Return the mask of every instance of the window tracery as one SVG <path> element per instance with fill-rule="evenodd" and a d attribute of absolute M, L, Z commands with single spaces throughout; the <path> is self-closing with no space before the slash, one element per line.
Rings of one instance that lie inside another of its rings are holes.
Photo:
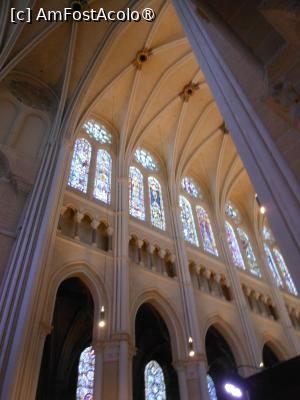
<path fill-rule="evenodd" d="M 236 238 L 234 230 L 230 223 L 227 221 L 225 221 L 225 227 L 227 239 L 228 244 L 234 265 L 242 269 L 245 269 L 245 267 L 242 255 Z"/>
<path fill-rule="evenodd" d="M 190 177 L 184 177 L 181 182 L 181 186 L 184 191 L 185 191 L 191 196 L 196 199 L 198 199 L 202 198 L 202 196 L 198 187 Z"/>
<path fill-rule="evenodd" d="M 137 162 L 143 166 L 146 169 L 153 171 L 157 171 L 158 169 L 158 165 L 150 153 L 144 149 L 140 148 L 139 148 L 135 151 L 135 155 L 134 155 L 136 162 Z"/>
<path fill-rule="evenodd" d="M 156 361 L 152 360 L 146 366 L 144 371 L 145 389 L 145 400 L 166 400 L 166 390 L 163 372 L 161 367 Z"/>
<path fill-rule="evenodd" d="M 214 236 L 210 221 L 208 215 L 206 211 L 203 207 L 200 206 L 196 206 L 196 211 L 201 237 L 203 242 L 204 250 L 214 255 L 218 256 L 218 251 L 216 245 Z"/>
<path fill-rule="evenodd" d="M 240 222 L 240 214 L 236 207 L 230 202 L 226 202 L 225 207 L 225 213 L 227 217 L 228 217 L 232 220 L 237 224 Z"/>
<path fill-rule="evenodd" d="M 189 201 L 183 196 L 179 196 L 179 202 L 181 210 L 181 217 L 182 225 L 183 229 L 184 239 L 190 243 L 198 247 L 199 247 L 199 244 L 197 235 L 195 227 L 194 219 L 191 205 Z"/>
<path fill-rule="evenodd" d="M 78 138 L 75 142 L 72 160 L 71 163 L 71 167 L 69 176 L 68 185 L 75 189 L 76 189 L 84 193 L 87 193 L 90 163 L 91 159 L 92 148 L 90 144 L 86 139 L 82 138 Z"/>
<path fill-rule="evenodd" d="M 283 283 L 279 273 L 273 257 L 269 247 L 265 244 L 264 243 L 264 248 L 266 255 L 269 268 L 278 287 L 283 287 Z"/>
<path fill-rule="evenodd" d="M 134 217 L 144 221 L 145 219 L 145 214 L 144 191 L 144 184 L 143 175 L 137 167 L 131 166 L 129 169 L 129 213 Z"/>
<path fill-rule="evenodd" d="M 93 400 L 94 372 L 95 374 L 95 355 L 94 351 L 91 346 L 88 347 L 81 353 L 79 361 L 78 372 L 77 388 L 76 393 L 76 400 Z"/>
<path fill-rule="evenodd" d="M 106 129 L 103 125 L 93 120 L 87 120 L 83 125 L 83 127 L 86 132 L 90 137 L 103 144 L 112 144 L 112 136 Z"/>
<path fill-rule="evenodd" d="M 290 274 L 286 265 L 283 257 L 279 250 L 275 248 L 273 251 L 275 256 L 276 261 L 284 280 L 287 287 L 291 294 L 298 295 L 298 293 Z"/>
<path fill-rule="evenodd" d="M 152 225 L 159 229 L 164 230 L 165 230 L 165 220 L 163 202 L 161 186 L 157 179 L 155 177 L 151 176 L 148 179 L 149 196 L 150 200 L 150 205 L 151 221 Z"/>
<path fill-rule="evenodd" d="M 237 231 L 240 239 L 244 249 L 247 259 L 248 265 L 252 274 L 256 275 L 257 277 L 261 277 L 261 273 L 255 256 L 248 236 L 245 232 L 244 230 L 239 227 L 238 226 Z"/>

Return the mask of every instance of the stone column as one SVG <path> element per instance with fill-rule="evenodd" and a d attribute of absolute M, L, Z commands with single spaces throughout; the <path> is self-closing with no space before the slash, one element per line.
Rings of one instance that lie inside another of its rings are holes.
<path fill-rule="evenodd" d="M 203 344 L 203 338 L 200 337 L 200 331 L 199 326 L 201 322 L 197 312 L 192 283 L 189 270 L 189 264 L 182 232 L 182 227 L 180 219 L 180 209 L 177 204 L 178 197 L 174 189 L 171 204 L 171 218 L 174 237 L 174 241 L 177 263 L 177 272 L 182 302 L 185 329 L 186 351 L 188 357 L 188 345 L 189 337 L 192 337 L 195 352 L 195 356 L 190 358 L 189 361 L 193 366 L 191 375 L 188 371 L 186 375 L 186 384 L 184 384 L 182 372 L 180 374 L 179 384 L 183 385 L 180 389 L 180 393 L 187 391 L 189 396 L 182 398 L 187 398 L 190 400 L 195 400 L 200 398 L 204 400 L 208 400 L 208 396 L 206 378 L 206 368 Z M 175 188 L 177 185 L 170 185 Z"/>
<path fill-rule="evenodd" d="M 274 138 L 282 132 L 291 130 L 287 123 L 269 108 L 262 100 L 269 90 L 264 79 L 264 71 L 230 30 L 202 0 L 173 0 L 178 15 L 182 23 L 193 50 L 228 127 L 233 140 L 261 201 L 268 208 L 268 218 L 295 281 L 300 289 L 300 271 L 298 267 L 300 256 L 300 211 L 299 207 L 300 191 L 299 183 L 296 179 L 286 158 L 279 151 Z"/>
<path fill-rule="evenodd" d="M 112 243 L 113 238 L 113 234 L 114 232 L 113 228 L 109 226 L 106 231 L 106 232 L 108 236 L 108 252 L 111 253 L 112 253 L 113 247 L 112 248 L 113 241 Z"/>
<path fill-rule="evenodd" d="M 97 233 L 97 229 L 99 226 L 99 221 L 94 219 L 93 219 L 91 223 L 91 226 L 93 230 L 92 233 L 92 246 L 96 247 L 97 245 L 97 236 L 96 238 Z"/>
<path fill-rule="evenodd" d="M 219 224 L 218 230 L 221 234 L 220 244 L 225 263 L 232 287 L 234 300 L 236 305 L 240 320 L 243 333 L 245 337 L 245 343 L 250 365 L 254 367 L 258 367 L 261 361 L 261 356 L 259 346 L 250 311 L 245 297 L 243 291 L 238 273 L 237 267 L 232 264 L 231 255 L 227 243 L 227 237 L 224 225 Z M 245 374 L 250 374 L 252 370 L 244 369 Z"/>
<path fill-rule="evenodd" d="M 78 241 L 80 240 L 79 233 L 79 225 L 82 220 L 84 216 L 84 214 L 83 214 L 78 211 L 77 212 L 75 216 L 75 226 L 74 239 Z"/>

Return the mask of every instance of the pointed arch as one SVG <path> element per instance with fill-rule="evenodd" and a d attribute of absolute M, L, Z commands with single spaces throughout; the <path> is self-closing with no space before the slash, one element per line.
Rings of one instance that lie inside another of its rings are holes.
<path fill-rule="evenodd" d="M 145 385 L 145 400 L 166 400 L 166 389 L 163 371 L 159 363 L 152 359 L 145 367 L 144 373 Z"/>
<path fill-rule="evenodd" d="M 78 369 L 78 376 L 76 394 L 76 400 L 92 400 L 93 398 L 94 377 L 95 373 L 95 354 L 92 346 L 88 346 L 90 347 L 85 348 L 80 355 Z"/>
<path fill-rule="evenodd" d="M 234 230 L 230 223 L 227 221 L 225 221 L 225 228 L 227 239 L 228 245 L 234 265 L 242 269 L 245 269 L 245 267 L 242 255 L 236 238 Z"/>
<path fill-rule="evenodd" d="M 151 176 L 148 179 L 149 194 L 150 206 L 151 221 L 152 225 L 162 230 L 166 229 L 165 223 L 165 219 L 163 202 L 162 191 L 161 186 L 158 180 L 155 177 Z"/>
<path fill-rule="evenodd" d="M 283 287 L 283 283 L 279 273 L 277 267 L 270 249 L 265 243 L 264 245 L 264 249 L 266 254 L 267 262 L 267 263 L 275 281 L 278 287 Z"/>
<path fill-rule="evenodd" d="M 218 252 L 213 232 L 211 225 L 210 220 L 206 211 L 202 206 L 196 206 L 196 213 L 201 236 L 203 242 L 204 250 L 214 255 L 218 256 Z"/>
<path fill-rule="evenodd" d="M 179 196 L 179 204 L 181 209 L 181 213 L 180 213 L 182 224 L 184 239 L 190 243 L 198 247 L 199 247 L 199 243 L 195 227 L 195 224 L 191 205 L 189 201 L 183 196 Z"/>
<path fill-rule="evenodd" d="M 261 272 L 259 267 L 254 253 L 248 236 L 244 230 L 239 227 L 238 226 L 237 231 L 240 239 L 244 249 L 247 258 L 247 262 L 251 273 L 258 277 L 261 277 Z"/>
<path fill-rule="evenodd" d="M 129 213 L 134 217 L 144 221 L 145 219 L 145 213 L 144 190 L 144 179 L 143 175 L 137 167 L 131 166 L 129 169 Z"/>
<path fill-rule="evenodd" d="M 88 177 L 90 165 L 92 148 L 90 144 L 86 139 L 82 138 L 78 138 L 75 142 L 70 171 L 68 182 L 69 186 L 82 192 L 87 194 L 88 181 Z"/>
<path fill-rule="evenodd" d="M 286 265 L 283 257 L 279 250 L 275 248 L 273 251 L 276 260 L 285 283 L 290 293 L 295 294 L 293 295 L 298 295 L 298 293 L 291 276 L 288 269 Z"/>
<path fill-rule="evenodd" d="M 96 166 L 94 185 L 94 189 L 93 194 L 95 198 L 102 201 L 107 204 L 110 204 L 111 200 L 111 186 L 112 164 L 112 159 L 108 151 L 103 149 L 99 149 L 97 153 Z"/>

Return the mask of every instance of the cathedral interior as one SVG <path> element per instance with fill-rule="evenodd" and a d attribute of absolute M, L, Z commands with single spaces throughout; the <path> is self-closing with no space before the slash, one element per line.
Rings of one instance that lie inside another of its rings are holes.
<path fill-rule="evenodd" d="M 300 8 L 298 0 L 11 0 L 0 3 L 0 400 L 227 400 L 238 398 L 249 400 L 299 398 L 300 388 L 288 381 L 289 375 L 295 382 L 300 350 L 300 156 Z M 40 10 L 63 10 L 67 8 L 77 12 L 100 10 L 134 10 L 142 15 L 146 8 L 154 11 L 153 20 L 77 21 L 71 18 L 66 21 L 35 20 Z M 33 21 L 11 21 L 12 8 L 32 15 Z M 275 384 L 284 375 L 287 396 Z M 272 379 L 273 391 L 266 386 Z"/>

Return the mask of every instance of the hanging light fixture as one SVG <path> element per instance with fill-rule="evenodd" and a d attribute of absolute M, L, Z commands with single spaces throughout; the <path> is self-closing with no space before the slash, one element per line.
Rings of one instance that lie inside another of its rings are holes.
<path fill-rule="evenodd" d="M 257 194 L 255 194 L 255 198 L 259 207 L 259 210 L 262 215 L 264 215 L 266 211 L 266 207 L 261 204 Z"/>
<path fill-rule="evenodd" d="M 195 353 L 193 341 L 192 337 L 189 337 L 188 343 L 189 357 L 194 357 L 195 355 Z"/>
<path fill-rule="evenodd" d="M 106 324 L 105 317 L 105 311 L 104 306 L 102 306 L 100 312 L 100 317 L 99 324 L 98 324 L 100 328 L 104 328 Z"/>

